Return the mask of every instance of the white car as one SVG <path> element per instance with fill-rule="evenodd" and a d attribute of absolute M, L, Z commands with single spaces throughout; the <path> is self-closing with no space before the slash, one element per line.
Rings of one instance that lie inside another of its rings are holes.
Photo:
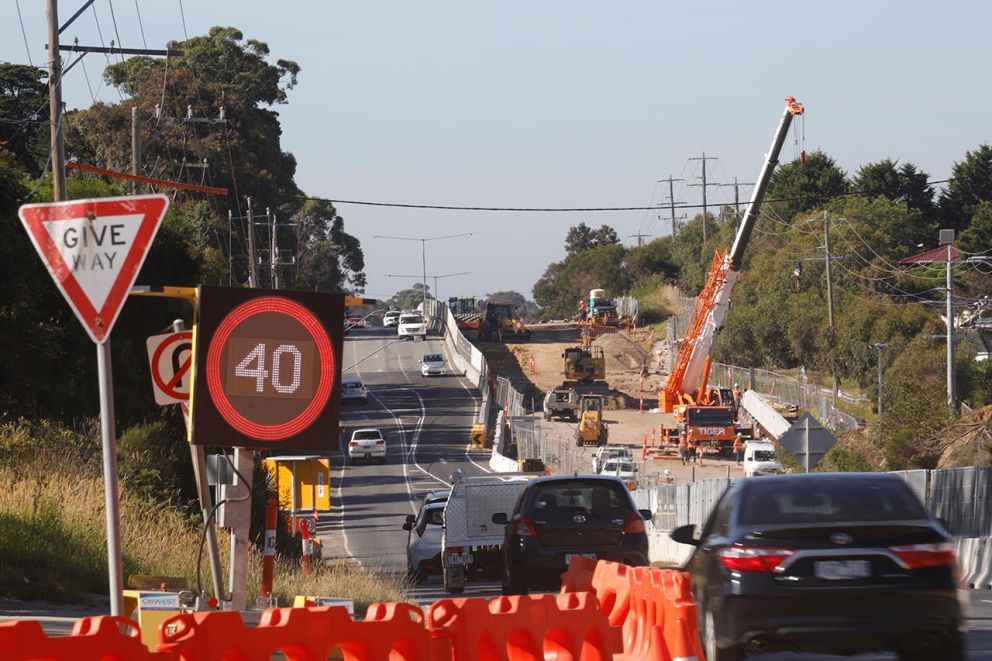
<path fill-rule="evenodd" d="M 637 469 L 633 461 L 629 459 L 607 459 L 604 464 L 599 474 L 616 477 L 623 481 L 631 491 L 637 487 L 638 473 Z"/>
<path fill-rule="evenodd" d="M 357 464 L 360 459 L 368 462 L 377 461 L 382 464 L 386 464 L 386 441 L 378 428 L 363 428 L 353 431 L 347 450 L 348 463 Z"/>
<path fill-rule="evenodd" d="M 401 314 L 399 311 L 387 311 L 383 316 L 383 326 L 387 328 L 397 327 L 398 326 Z"/>
<path fill-rule="evenodd" d="M 423 377 L 435 375 L 445 375 L 447 372 L 447 364 L 442 354 L 436 353 L 431 354 L 425 354 L 420 362 L 421 366 L 421 373 Z"/>
<path fill-rule="evenodd" d="M 403 338 L 408 337 L 412 338 L 416 336 L 425 337 L 427 333 L 427 328 L 426 323 L 422 315 L 418 313 L 405 313 L 400 315 L 397 329 L 398 337 Z"/>
<path fill-rule="evenodd" d="M 593 473 L 601 473 L 605 464 L 608 460 L 633 460 L 633 456 L 630 448 L 626 446 L 610 445 L 606 445 L 598 448 L 592 460 L 592 465 Z"/>
<path fill-rule="evenodd" d="M 361 380 L 356 378 L 348 378 L 341 381 L 341 397 L 342 403 L 357 401 L 365 405 L 368 401 L 368 390 Z"/>
<path fill-rule="evenodd" d="M 776 456 L 775 444 L 768 440 L 759 440 L 745 442 L 744 458 L 743 463 L 745 477 L 780 474 L 784 472 L 783 466 L 777 461 Z"/>

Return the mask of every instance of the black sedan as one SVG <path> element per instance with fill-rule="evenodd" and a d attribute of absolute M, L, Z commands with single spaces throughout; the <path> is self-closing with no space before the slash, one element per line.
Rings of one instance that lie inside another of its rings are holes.
<path fill-rule="evenodd" d="M 929 659 L 947 661 L 964 658 L 962 613 L 958 595 L 953 544 L 943 525 L 931 517 L 901 477 L 884 474 L 816 474 L 777 476 L 739 480 L 726 491 L 696 539 L 694 526 L 682 526 L 671 533 L 675 541 L 697 546 L 687 564 L 699 608 L 700 631 L 708 661 L 727 661 L 742 658 L 745 653 L 785 650 L 846 654 L 894 649 L 902 660 Z"/>
<path fill-rule="evenodd" d="M 616 477 L 598 476 L 553 476 L 531 480 L 521 494 L 510 517 L 505 512 L 492 515 L 493 523 L 505 524 L 503 592 L 507 594 L 520 594 L 539 587 L 558 589 L 560 585 L 560 574 L 565 571 L 572 558 L 577 556 L 614 561 L 636 566 L 648 564 L 648 546 L 644 519 L 650 520 L 651 512 L 637 510 L 625 485 Z"/>

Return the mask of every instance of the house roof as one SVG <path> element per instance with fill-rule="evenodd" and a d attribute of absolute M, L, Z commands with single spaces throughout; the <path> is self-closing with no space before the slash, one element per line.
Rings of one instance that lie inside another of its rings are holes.
<path fill-rule="evenodd" d="M 898 262 L 902 265 L 912 265 L 932 263 L 942 263 L 947 261 L 947 250 L 945 246 L 941 246 L 916 255 L 904 258 Z M 952 261 L 960 259 L 960 253 L 953 245 L 951 248 L 951 257 Z"/>

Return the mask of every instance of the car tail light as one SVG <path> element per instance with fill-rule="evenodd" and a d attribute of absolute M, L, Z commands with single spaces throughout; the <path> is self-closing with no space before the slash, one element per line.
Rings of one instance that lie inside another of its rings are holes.
<path fill-rule="evenodd" d="M 376 441 L 376 445 L 384 445 L 385 443 L 385 441 L 380 439 Z"/>
<path fill-rule="evenodd" d="M 449 553 L 454 554 L 460 554 L 464 551 L 464 547 L 450 547 L 447 549 Z"/>
<path fill-rule="evenodd" d="M 360 444 L 359 443 L 355 441 L 351 441 L 349 444 L 349 447 L 356 447 Z"/>
<path fill-rule="evenodd" d="M 531 520 L 525 516 L 520 516 L 513 521 L 512 534 L 524 537 L 532 537 L 537 536 L 536 528 Z"/>
<path fill-rule="evenodd" d="M 643 518 L 637 512 L 630 512 L 627 517 L 623 531 L 626 534 L 632 534 L 645 533 L 645 527 Z"/>
<path fill-rule="evenodd" d="M 733 571 L 772 572 L 784 561 L 794 553 L 794 549 L 779 548 L 738 546 L 731 546 L 718 551 L 718 557 L 725 567 Z"/>
<path fill-rule="evenodd" d="M 891 547 L 892 551 L 912 569 L 918 569 L 953 564 L 955 560 L 954 544 L 946 542 L 942 543 L 917 544 Z"/>

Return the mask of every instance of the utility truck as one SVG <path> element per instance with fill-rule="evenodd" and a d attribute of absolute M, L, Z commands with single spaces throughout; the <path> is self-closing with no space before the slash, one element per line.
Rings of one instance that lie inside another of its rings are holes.
<path fill-rule="evenodd" d="M 458 595 L 463 592 L 467 577 L 502 577 L 502 547 L 504 536 L 503 526 L 492 523 L 492 514 L 512 511 L 517 499 L 531 479 L 545 475 L 536 473 L 504 473 L 470 476 L 457 476 L 444 509 L 441 560 L 445 592 Z"/>

